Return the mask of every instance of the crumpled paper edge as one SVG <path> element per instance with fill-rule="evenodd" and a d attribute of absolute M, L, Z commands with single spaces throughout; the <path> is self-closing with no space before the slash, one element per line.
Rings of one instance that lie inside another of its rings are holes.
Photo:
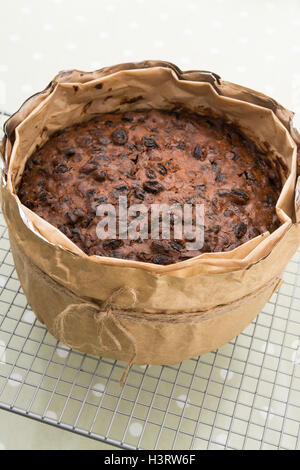
<path fill-rule="evenodd" d="M 171 69 L 179 80 L 207 83 L 221 96 L 225 96 L 235 100 L 246 101 L 255 106 L 262 106 L 271 110 L 278 119 L 289 132 L 291 137 L 297 144 L 300 140 L 299 134 L 293 126 L 293 113 L 285 109 L 274 100 L 262 94 L 229 82 L 222 81 L 218 75 L 208 71 L 191 71 L 183 72 L 173 64 L 157 61 L 147 61 L 140 63 L 122 64 L 88 73 L 74 70 L 59 73 L 44 91 L 35 95 L 27 100 L 17 113 L 12 116 L 4 125 L 5 135 L 1 148 L 5 149 L 6 172 L 7 172 L 12 151 L 17 139 L 17 128 L 25 119 L 29 119 L 31 115 L 60 84 L 73 84 L 71 85 L 97 83 L 102 77 L 106 78 L 122 71 L 131 70 L 138 71 L 145 68 L 153 68 L 162 67 Z M 214 265 L 216 261 L 215 254 L 204 254 L 191 260 L 167 266 L 158 266 L 147 263 L 133 262 L 126 260 L 119 260 L 119 266 L 132 266 L 158 273 L 169 273 L 182 271 L 196 263 L 203 262 L 208 265 Z M 268 234 L 264 237 L 259 237 L 257 244 L 252 252 L 248 254 L 245 260 L 256 250 L 263 252 L 262 244 L 268 244 Z M 118 260 L 104 257 L 90 257 L 90 260 L 107 264 L 118 265 Z M 33 213 L 18 202 L 21 211 L 25 212 L 25 216 L 30 219 L 34 218 Z M 45 239 L 33 223 L 31 227 L 36 235 Z M 288 223 L 286 227 L 282 226 L 278 230 L 285 232 L 288 228 Z M 252 240 L 243 245 L 244 247 L 256 243 Z M 228 253 L 234 256 L 240 247 Z M 240 270 L 245 264 L 235 267 Z M 76 249 L 78 255 L 85 256 L 83 252 L 79 253 Z M 297 222 L 296 214 L 293 221 Z M 64 246 L 59 245 L 64 250 Z M 226 262 L 224 268 L 226 269 Z"/>

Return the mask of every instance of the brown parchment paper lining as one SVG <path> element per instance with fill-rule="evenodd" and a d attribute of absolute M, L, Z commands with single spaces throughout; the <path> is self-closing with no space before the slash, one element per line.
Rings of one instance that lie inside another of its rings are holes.
<path fill-rule="evenodd" d="M 90 73 L 74 71 L 60 73 L 44 91 L 30 98 L 5 125 L 5 136 L 0 148 L 4 164 L 1 185 L 2 209 L 8 225 L 12 251 L 17 272 L 29 303 L 39 319 L 57 339 L 70 346 L 86 353 L 127 361 L 128 365 L 121 381 L 123 383 L 131 364 L 173 364 L 218 348 L 238 335 L 257 315 L 281 283 L 280 275 L 300 244 L 300 138 L 292 123 L 293 114 L 270 98 L 257 92 L 222 80 L 214 73 L 203 71 L 184 72 L 168 62 L 147 61 L 140 63 L 122 64 Z M 282 224 L 273 234 L 265 233 L 230 252 L 205 254 L 191 260 L 168 266 L 161 266 L 102 257 L 88 257 L 59 231 L 21 204 L 17 196 L 18 185 L 26 162 L 36 146 L 44 143 L 55 130 L 89 119 L 96 113 L 151 108 L 161 109 L 188 108 L 195 112 L 220 116 L 239 125 L 246 134 L 253 139 L 262 150 L 268 150 L 270 158 L 279 159 L 286 165 L 288 172 L 276 209 Z"/>

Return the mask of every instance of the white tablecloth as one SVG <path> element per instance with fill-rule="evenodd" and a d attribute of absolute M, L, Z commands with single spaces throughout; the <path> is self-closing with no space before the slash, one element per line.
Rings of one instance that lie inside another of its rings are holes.
<path fill-rule="evenodd" d="M 109 0 L 9 0 L 1 6 L 0 106 L 11 112 L 15 111 L 28 96 L 44 88 L 59 70 L 73 68 L 89 70 L 121 62 L 149 59 L 165 59 L 173 62 L 183 69 L 205 69 L 217 72 L 224 78 L 267 93 L 289 108 L 300 112 L 300 0 Z"/>

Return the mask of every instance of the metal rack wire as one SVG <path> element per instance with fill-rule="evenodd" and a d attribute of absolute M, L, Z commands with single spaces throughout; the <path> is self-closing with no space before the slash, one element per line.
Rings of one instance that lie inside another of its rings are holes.
<path fill-rule="evenodd" d="M 27 303 L 16 274 L 10 249 L 6 225 L 1 213 L 0 223 L 0 408 L 125 449 L 283 449 L 300 450 L 300 251 L 296 254 L 283 275 L 285 283 L 269 302 L 255 321 L 237 338 L 217 351 L 184 362 L 177 366 L 133 366 L 123 390 L 119 388 L 119 379 L 126 364 L 103 358 L 97 358 L 72 351 L 57 342 L 37 320 Z"/>

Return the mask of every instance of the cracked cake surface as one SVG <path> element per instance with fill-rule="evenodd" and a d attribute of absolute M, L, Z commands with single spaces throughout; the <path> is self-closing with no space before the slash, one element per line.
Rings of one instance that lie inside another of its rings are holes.
<path fill-rule="evenodd" d="M 282 186 L 279 165 L 257 149 L 254 143 L 244 136 L 235 125 L 229 124 L 220 119 L 196 115 L 186 111 L 174 112 L 148 110 L 98 115 L 90 121 L 55 132 L 43 147 L 37 149 L 27 162 L 18 193 L 22 203 L 61 231 L 87 254 L 113 257 L 166 265 L 192 258 L 203 253 L 228 251 L 267 231 L 273 232 L 280 224 L 275 208 Z M 142 203 L 149 208 L 153 204 L 204 205 L 204 247 L 200 250 L 187 250 L 187 238 L 156 240 L 150 239 L 126 240 L 119 238 L 100 241 L 95 230 L 100 220 L 96 213 L 98 205 L 111 204 L 116 207 L 120 196 L 127 196 L 128 206 Z"/>

